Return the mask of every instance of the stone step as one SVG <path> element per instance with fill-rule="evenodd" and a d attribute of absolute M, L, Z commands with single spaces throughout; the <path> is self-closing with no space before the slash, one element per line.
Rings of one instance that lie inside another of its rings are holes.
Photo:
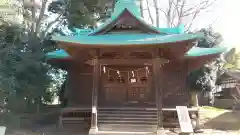
<path fill-rule="evenodd" d="M 98 111 L 99 114 L 145 114 L 143 115 L 147 114 L 151 115 L 155 115 L 158 113 L 155 111 L 121 111 L 117 110 L 111 111 L 105 110 L 103 111 Z"/>
<path fill-rule="evenodd" d="M 123 131 L 138 132 L 151 132 L 156 131 L 157 127 L 156 125 L 151 125 L 141 124 L 143 125 L 139 124 L 123 124 L 125 125 L 121 124 L 99 124 L 99 126 L 98 126 L 100 131 Z"/>
<path fill-rule="evenodd" d="M 157 115 L 156 108 L 111 108 L 109 109 L 99 109 L 98 114 L 98 120 L 99 130 L 106 131 L 124 131 L 143 132 L 147 132 L 145 131 L 151 132 L 156 131 L 157 119 Z"/>
<path fill-rule="evenodd" d="M 127 135 L 125 134 L 130 135 L 158 135 L 156 133 L 148 132 L 118 132 L 106 131 L 102 131 L 96 134 L 97 135 L 125 135 L 123 134 Z"/>
<path fill-rule="evenodd" d="M 66 121 L 84 121 L 85 119 L 81 117 L 62 117 L 61 120 Z"/>
<path fill-rule="evenodd" d="M 142 118 L 136 117 L 110 117 L 112 116 L 106 117 L 100 117 L 99 115 L 98 119 L 101 120 L 140 120 L 138 119 L 143 120 L 148 120 L 148 121 L 152 120 L 156 120 L 158 118 L 156 117 L 153 118 L 149 117 L 140 117 Z"/>
<path fill-rule="evenodd" d="M 116 114 L 104 113 L 100 113 L 102 112 L 98 113 L 98 116 L 101 117 L 136 117 L 141 118 L 145 117 L 148 118 L 146 117 L 151 118 L 157 118 L 157 114 L 120 114 L 114 113 Z"/>
<path fill-rule="evenodd" d="M 138 111 L 145 111 L 143 110 L 148 111 L 155 111 L 158 109 L 156 108 L 144 108 L 130 107 L 124 107 L 120 108 L 122 107 L 116 108 L 101 108 L 103 107 L 97 109 L 101 111 L 102 110 L 116 110 L 129 111 L 133 110 Z"/>
<path fill-rule="evenodd" d="M 96 134 L 99 135 L 157 135 L 156 132 L 144 132 L 146 131 L 142 132 L 140 131 L 134 132 L 135 131 L 130 132 L 124 131 L 100 131 Z"/>
<path fill-rule="evenodd" d="M 152 121 L 154 120 L 148 121 L 140 119 L 142 120 L 122 120 L 124 119 L 120 120 L 101 120 L 101 119 L 97 121 L 99 122 L 97 123 L 102 124 L 100 123 L 105 124 L 103 123 L 108 124 L 157 124 L 157 120 L 156 120 Z"/>

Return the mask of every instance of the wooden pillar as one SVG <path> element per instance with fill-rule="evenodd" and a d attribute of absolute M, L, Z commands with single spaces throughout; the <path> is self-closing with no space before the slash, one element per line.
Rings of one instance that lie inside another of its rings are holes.
<path fill-rule="evenodd" d="M 98 91 L 100 87 L 99 81 L 100 77 L 100 66 L 99 59 L 95 58 L 97 59 L 94 59 L 93 64 L 93 81 L 92 98 L 92 109 L 91 124 L 91 128 L 89 132 L 89 135 L 92 135 L 97 133 L 98 132 L 97 119 L 97 113 L 98 97 Z"/>
<path fill-rule="evenodd" d="M 154 89 L 156 93 L 156 99 L 157 115 L 157 135 L 164 135 L 163 122 L 163 116 L 162 107 L 163 101 L 162 103 L 163 96 L 163 92 L 161 88 L 161 69 L 160 67 L 161 63 L 161 59 L 158 57 L 153 59 L 153 71 L 154 79 L 153 77 L 154 81 Z"/>

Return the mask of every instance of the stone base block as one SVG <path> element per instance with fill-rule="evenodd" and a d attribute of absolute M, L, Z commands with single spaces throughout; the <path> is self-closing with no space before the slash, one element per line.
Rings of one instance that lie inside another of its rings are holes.
<path fill-rule="evenodd" d="M 89 135 L 96 135 L 98 132 L 98 127 L 91 127 L 89 131 Z"/>

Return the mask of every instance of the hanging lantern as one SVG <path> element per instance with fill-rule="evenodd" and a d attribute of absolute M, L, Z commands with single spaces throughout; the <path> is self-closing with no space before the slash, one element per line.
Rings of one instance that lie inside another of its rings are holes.
<path fill-rule="evenodd" d="M 148 73 L 149 73 L 149 69 L 147 65 L 145 68 Z"/>
<path fill-rule="evenodd" d="M 148 79 L 149 69 L 146 65 L 145 70 L 146 73 L 145 76 L 144 76 L 140 78 L 140 82 L 143 84 L 146 84 Z"/>
<path fill-rule="evenodd" d="M 131 82 L 129 83 L 136 83 L 137 82 L 137 78 L 135 76 L 134 71 L 132 71 L 132 76 L 129 81 Z"/>
<path fill-rule="evenodd" d="M 123 77 L 119 76 L 117 79 L 119 83 L 121 83 L 125 84 L 125 81 Z"/>
<path fill-rule="evenodd" d="M 146 65 L 145 69 L 146 71 L 146 77 L 147 77 L 149 73 L 149 69 Z"/>
<path fill-rule="evenodd" d="M 120 73 L 119 69 L 117 72 L 117 73 L 119 77 L 121 76 Z"/>
<path fill-rule="evenodd" d="M 146 84 L 148 79 L 147 78 L 146 76 L 142 77 L 141 76 L 140 80 L 142 84 Z"/>
<path fill-rule="evenodd" d="M 119 83 L 123 83 L 124 85 L 125 81 L 123 77 L 122 77 L 119 70 L 117 71 L 118 77 L 117 79 Z"/>
<path fill-rule="evenodd" d="M 106 67 L 104 65 L 103 69 L 104 75 L 106 72 Z"/>
<path fill-rule="evenodd" d="M 113 77 L 110 76 L 110 71 L 108 71 L 108 83 L 113 83 L 114 81 Z"/>
<path fill-rule="evenodd" d="M 132 77 L 135 77 L 134 71 L 132 71 Z"/>

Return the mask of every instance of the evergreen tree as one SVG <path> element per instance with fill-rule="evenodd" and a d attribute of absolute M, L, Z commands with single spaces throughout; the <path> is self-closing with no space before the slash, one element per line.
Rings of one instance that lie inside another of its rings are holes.
<path fill-rule="evenodd" d="M 48 86 L 51 79 L 47 74 L 49 67 L 44 61 L 44 53 L 40 47 L 40 45 L 36 45 L 36 47 L 32 47 L 22 40 L 23 34 L 23 29 L 16 26 L 5 26 L 7 25 L 1 27 L 0 55 L 1 59 L 0 60 L 0 88 L 3 96 L 2 101 L 6 103 L 8 109 L 12 112 L 16 113 L 31 112 L 36 111 L 37 107 L 45 102 L 51 102 L 52 99 L 51 92 L 48 91 Z"/>
<path fill-rule="evenodd" d="M 113 0 L 69 0 L 69 6 L 67 9 L 65 14 L 63 14 L 63 16 L 67 23 L 69 28 L 92 28 L 97 27 L 97 23 L 103 21 L 105 21 L 110 15 L 111 11 L 109 7 L 112 7 L 112 4 Z M 58 1 L 53 1 L 48 8 L 49 11 L 53 13 L 58 13 L 62 12 L 67 0 L 56 0 Z"/>
<path fill-rule="evenodd" d="M 189 87 L 190 91 L 191 91 L 196 94 L 203 91 L 204 92 L 208 91 L 210 95 L 210 102 L 213 103 L 214 98 L 212 94 L 213 94 L 214 89 L 216 89 L 216 83 L 217 79 L 220 75 L 222 72 L 221 65 L 222 61 L 219 57 L 212 62 L 205 65 L 201 68 L 197 70 L 190 72 L 187 78 L 187 84 Z M 204 38 L 203 38 L 198 42 L 197 47 L 199 47 L 210 48 L 219 46 L 222 40 L 222 36 L 218 33 L 213 32 L 213 30 L 211 29 L 203 29 L 199 31 L 204 33 Z M 194 101 L 192 102 L 196 102 L 198 101 Z"/>

